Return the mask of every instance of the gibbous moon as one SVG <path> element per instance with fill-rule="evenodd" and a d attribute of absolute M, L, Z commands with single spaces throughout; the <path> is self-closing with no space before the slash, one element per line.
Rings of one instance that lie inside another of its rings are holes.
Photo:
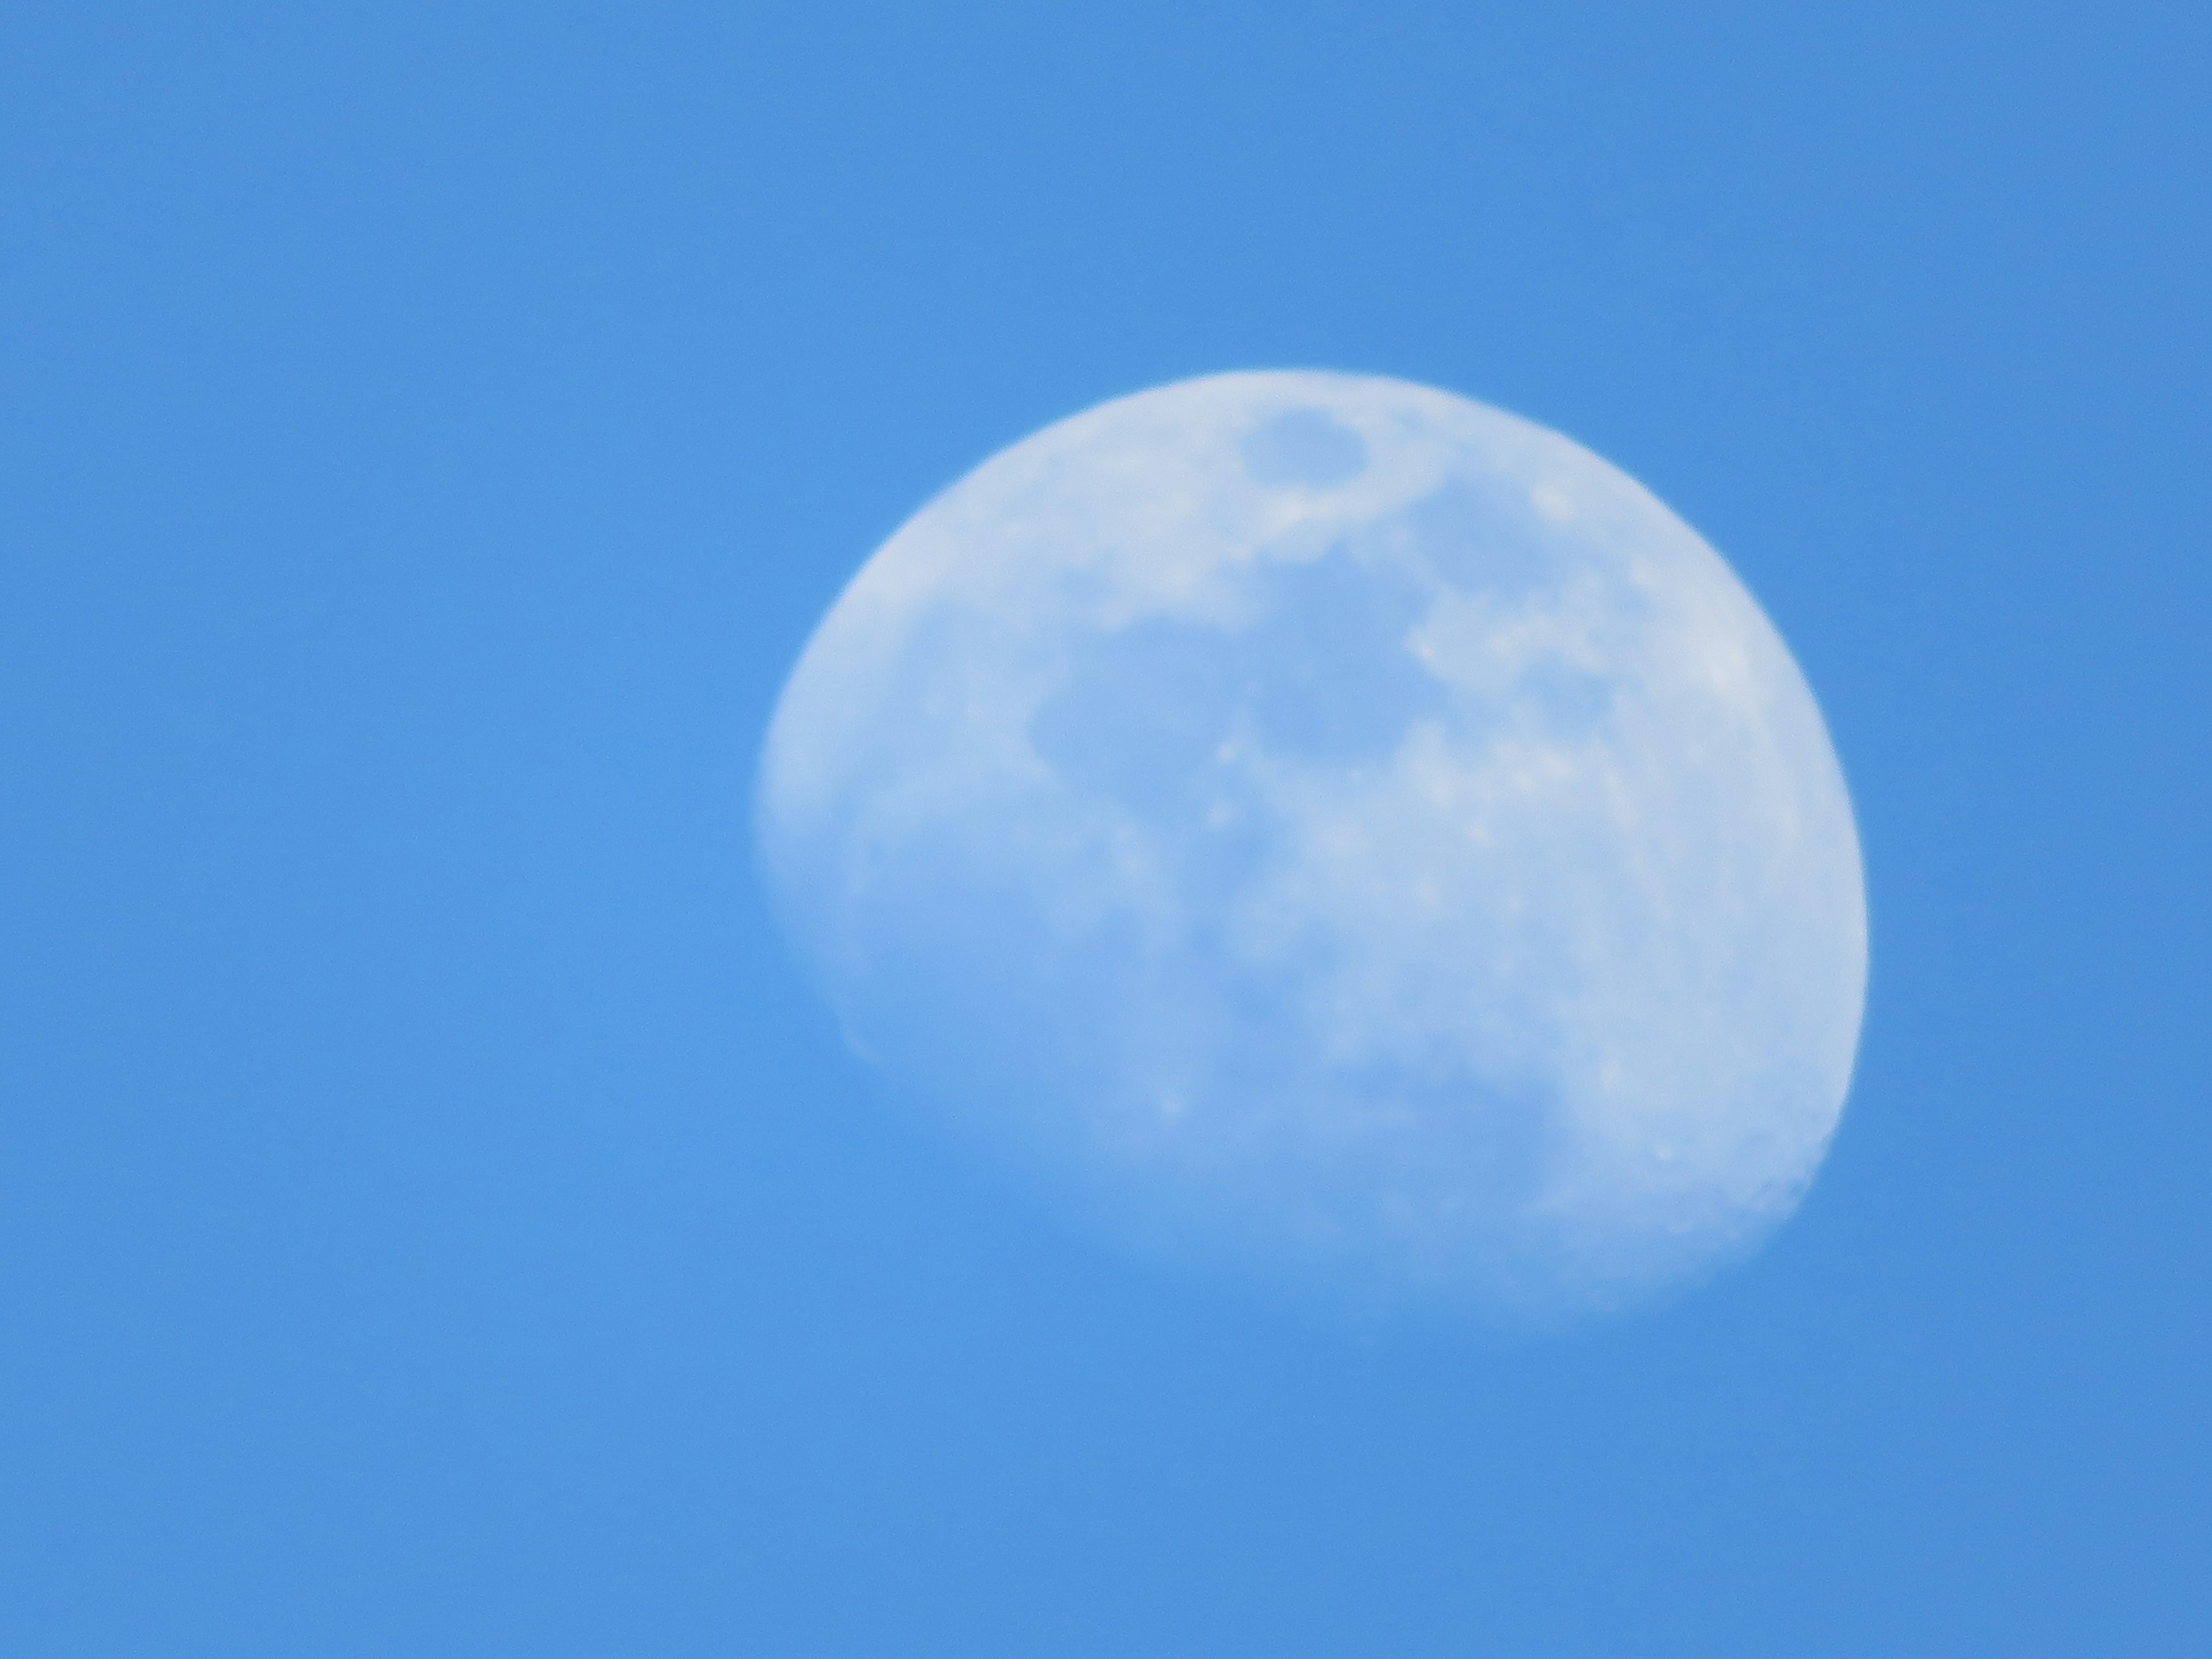
<path fill-rule="evenodd" d="M 763 866 L 780 915 L 857 1054 L 947 1126 L 1091 1224 L 1142 1250 L 1367 1304 L 1431 1304 L 1540 1323 L 1625 1306 L 1753 1249 L 1800 1201 L 1840 1118 L 1861 1022 L 1868 952 L 1862 865 L 1847 790 L 1817 706 L 1783 641 L 1722 558 L 1638 483 L 1568 439 L 1490 406 L 1389 379 L 1290 371 L 1219 374 L 1121 398 L 1053 425 L 991 458 L 918 513 L 871 557 L 821 623 L 783 691 L 767 738 L 757 804 Z"/>

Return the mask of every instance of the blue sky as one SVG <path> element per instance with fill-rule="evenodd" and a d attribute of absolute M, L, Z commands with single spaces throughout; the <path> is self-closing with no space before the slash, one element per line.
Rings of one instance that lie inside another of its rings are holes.
<path fill-rule="evenodd" d="M 2208 1435 L 2206 651 L 2208 25 L 2192 7 L 1130 5 L 1072 7 L 15 7 L 0 82 L 0 1651 L 20 1656 L 1357 1656 L 2197 1652 L 2212 1638 Z M 1359 369 L 1443 385 L 1561 428 L 1644 480 L 1729 556 L 1790 641 L 1821 701 L 1856 796 L 1873 914 L 1873 983 L 1856 1091 L 1820 1185 L 1764 1255 L 1664 1313 L 1517 1350 L 1416 1336 L 1358 1344 L 1098 1252 L 878 1105 L 774 934 L 750 871 L 747 795 L 769 705 L 812 624 L 866 552 L 945 481 L 1049 418 L 1179 375 L 1280 363 Z"/>

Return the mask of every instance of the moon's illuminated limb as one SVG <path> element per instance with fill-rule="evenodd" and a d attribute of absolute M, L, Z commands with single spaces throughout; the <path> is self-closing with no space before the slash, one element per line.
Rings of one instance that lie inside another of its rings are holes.
<path fill-rule="evenodd" d="M 777 904 L 859 1051 L 1124 1233 L 1158 1246 L 1283 1267 L 1366 1292 L 1436 1294 L 1536 1314 L 1616 1304 L 1751 1246 L 1796 1206 L 1839 1117 L 1859 1027 L 1865 972 L 1863 883 L 1848 795 L 1816 706 L 1782 641 L 1719 556 L 1626 476 L 1564 438 L 1489 407 L 1390 380 L 1282 372 L 1213 376 L 1116 400 L 1059 423 L 993 458 L 917 514 L 870 560 L 819 628 L 781 696 L 762 764 L 758 830 Z"/>

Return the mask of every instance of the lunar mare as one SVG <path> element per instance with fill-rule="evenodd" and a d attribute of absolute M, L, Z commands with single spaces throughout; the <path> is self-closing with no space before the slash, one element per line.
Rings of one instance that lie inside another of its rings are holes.
<path fill-rule="evenodd" d="M 1797 1205 L 1840 1117 L 1860 1024 L 1867 963 L 1863 881 L 1849 797 L 1818 708 L 1782 641 L 1720 556 L 1638 483 L 1569 440 L 1493 408 L 1393 380 L 1300 372 L 1222 374 L 1121 398 L 1053 425 L 990 459 L 918 513 L 866 562 L 819 627 L 781 695 L 763 752 L 757 807 L 762 863 L 780 915 L 858 1053 L 953 1127 L 1119 1237 L 1155 1251 L 1277 1273 L 1364 1298 L 1437 1300 L 1538 1319 L 1621 1306 L 1751 1249 Z"/>

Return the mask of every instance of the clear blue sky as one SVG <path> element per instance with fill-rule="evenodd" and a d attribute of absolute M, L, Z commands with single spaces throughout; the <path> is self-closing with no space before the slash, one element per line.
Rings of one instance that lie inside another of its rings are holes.
<path fill-rule="evenodd" d="M 0 61 L 0 1651 L 13 1659 L 673 1656 L 1405 1659 L 1484 1655 L 2198 1654 L 2212 1649 L 2208 885 L 2212 14 L 2196 5 L 374 5 L 370 7 L 11 5 Z M 816 618 L 870 548 L 933 491 L 1002 443 L 1096 399 L 1191 373 L 1277 363 L 1358 368 L 1440 384 L 1557 426 L 1642 477 L 1728 555 L 1788 636 L 1822 700 L 1857 800 L 1874 914 L 1874 978 L 1857 1088 L 1820 1184 L 1765 1255 L 1672 1310 L 1555 1344 L 1351 1343 L 1096 1252 L 879 1109 L 771 932 L 750 869 L 747 793 L 770 700 Z"/>

